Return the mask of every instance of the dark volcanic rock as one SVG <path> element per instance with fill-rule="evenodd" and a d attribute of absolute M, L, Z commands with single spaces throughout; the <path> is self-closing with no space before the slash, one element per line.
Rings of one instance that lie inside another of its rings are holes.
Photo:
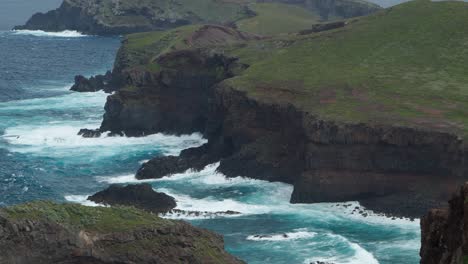
<path fill-rule="evenodd" d="M 101 136 L 102 134 L 100 130 L 98 129 L 81 129 L 78 133 L 78 135 L 80 135 L 85 138 L 97 138 Z"/>
<path fill-rule="evenodd" d="M 421 264 L 459 264 L 466 263 L 468 259 L 468 183 L 465 183 L 453 197 L 449 202 L 449 208 L 439 209 L 433 209 L 425 216 L 421 220 L 421 248 L 420 252 L 421 260 Z"/>
<path fill-rule="evenodd" d="M 127 135 L 141 135 L 160 132 L 178 134 L 201 132 L 208 141 L 208 145 L 183 151 L 179 157 L 158 157 L 143 165 L 137 174 L 138 179 L 156 178 L 192 169 L 199 170 L 208 164 L 220 161 L 219 171 L 229 177 L 244 176 L 265 180 L 286 182 L 294 185 L 291 203 L 338 202 L 356 200 L 362 202 L 368 209 L 393 215 L 419 218 L 422 213 L 448 199 L 453 187 L 461 183 L 468 170 L 466 144 L 454 134 L 408 127 L 361 123 L 347 123 L 325 120 L 311 113 L 302 111 L 287 102 L 265 101 L 232 86 L 230 79 L 239 73 L 235 69 L 249 67 L 235 58 L 226 56 L 223 52 L 217 52 L 216 48 L 168 51 L 155 57 L 159 69 L 152 72 L 126 64 L 131 58 L 131 54 L 126 54 L 125 42 L 113 72 L 119 72 L 129 89 L 122 89 L 108 98 L 101 131 L 123 132 Z M 243 45 L 242 41 L 252 39 L 250 36 L 216 26 L 206 26 L 184 41 L 191 44 L 222 43 L 229 37 L 239 41 L 236 45 Z"/>
<path fill-rule="evenodd" d="M 110 264 L 137 263 L 158 264 L 189 263 L 193 264 L 220 263 L 234 264 L 243 262 L 225 252 L 222 236 L 203 229 L 194 227 L 185 222 L 169 220 L 160 218 L 154 214 L 130 207 L 89 207 L 73 204 L 56 204 L 48 202 L 35 202 L 8 208 L 0 208 L 0 263 L 5 264 L 13 263 L 18 264 Z"/>
<path fill-rule="evenodd" d="M 70 90 L 80 92 L 94 92 L 98 91 L 103 90 L 107 92 L 110 92 L 114 89 L 112 89 L 110 84 L 112 80 L 112 72 L 108 72 L 104 75 L 97 75 L 90 78 L 89 79 L 81 75 L 79 75 L 75 76 L 75 82 L 73 86 L 72 86 Z"/>
<path fill-rule="evenodd" d="M 164 176 L 185 172 L 187 169 L 201 170 L 208 165 L 216 162 L 232 153 L 232 146 L 230 141 L 222 141 L 217 143 L 211 142 L 200 147 L 187 149 L 183 150 L 179 156 L 169 156 L 157 157 L 147 162 L 139 169 L 136 175 L 137 179 L 143 179 L 160 178 Z"/>
<path fill-rule="evenodd" d="M 150 184 L 140 184 L 138 185 L 130 185 L 124 186 L 116 185 L 112 185 L 106 189 L 89 197 L 88 200 L 101 204 L 134 206 L 137 208 L 149 211 L 155 213 L 166 213 L 176 207 L 176 203 L 174 198 L 163 193 L 154 192 Z"/>

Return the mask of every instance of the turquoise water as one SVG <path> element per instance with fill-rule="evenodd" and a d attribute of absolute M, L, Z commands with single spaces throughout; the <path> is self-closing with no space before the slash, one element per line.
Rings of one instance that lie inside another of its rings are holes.
<path fill-rule="evenodd" d="M 94 205 L 86 200 L 87 195 L 95 193 L 112 183 L 136 183 L 134 173 L 142 162 L 157 155 L 177 154 L 181 149 L 202 144 L 206 141 L 196 134 L 178 137 L 158 134 L 140 138 L 110 137 L 105 136 L 94 139 L 84 139 L 75 135 L 80 128 L 97 128 L 102 118 L 106 93 L 75 93 L 68 91 L 75 74 L 91 75 L 104 72 L 111 68 L 120 40 L 116 38 L 107 38 L 83 36 L 74 32 L 55 34 L 36 32 L 0 32 L 0 131 L 0 207 L 36 199 L 77 202 Z M 224 234 L 227 250 L 250 263 L 307 263 L 320 260 L 338 263 L 402 263 L 415 264 L 419 262 L 418 252 L 420 244 L 419 223 L 406 220 L 393 220 L 371 214 L 365 217 L 351 213 L 356 203 L 347 208 L 330 204 L 292 205 L 287 203 L 293 188 L 287 184 L 266 182 L 238 177 L 229 180 L 215 171 L 217 164 L 212 164 L 200 172 L 189 172 L 149 182 L 157 189 L 176 197 L 179 209 L 214 212 L 231 210 L 242 213 L 236 216 L 206 216 L 170 215 L 166 217 L 185 219 L 195 224 Z"/>

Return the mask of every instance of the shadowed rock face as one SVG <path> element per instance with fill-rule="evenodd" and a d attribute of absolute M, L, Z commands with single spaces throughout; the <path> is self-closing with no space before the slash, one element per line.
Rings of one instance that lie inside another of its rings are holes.
<path fill-rule="evenodd" d="M 162 264 L 183 263 L 187 264 L 224 263 L 244 263 L 225 252 L 223 248 L 223 240 L 221 236 L 200 228 L 196 228 L 185 222 L 162 219 L 151 213 L 128 207 L 107 208 L 99 207 L 87 207 L 71 204 L 57 204 L 46 202 L 37 202 L 0 209 L 0 263 L 31 264 L 29 263 L 46 264 L 54 263 L 63 264 L 112 264 L 135 263 Z"/>
<path fill-rule="evenodd" d="M 134 206 L 137 208 L 149 211 L 155 213 L 166 213 L 176 207 L 176 203 L 174 198 L 163 193 L 155 192 L 150 184 L 141 184 L 137 185 L 130 185 L 124 186 L 116 185 L 112 185 L 106 189 L 88 197 L 88 200 L 101 204 L 112 205 L 119 205 Z"/>
<path fill-rule="evenodd" d="M 465 183 L 453 196 L 449 203 L 449 207 L 441 209 L 431 209 L 421 220 L 421 242 L 422 244 L 420 252 L 421 258 L 421 264 L 458 264 L 467 263 L 468 259 L 468 202 L 468 183 Z"/>
<path fill-rule="evenodd" d="M 128 135 L 138 135 L 161 132 L 178 134 L 200 132 L 208 139 L 209 143 L 201 147 L 183 151 L 179 157 L 158 157 L 143 165 L 136 175 L 140 179 L 157 178 L 191 169 L 200 169 L 208 164 L 220 161 L 219 171 L 230 177 L 245 176 L 264 180 L 286 182 L 294 185 L 291 203 L 335 202 L 358 200 L 370 209 L 398 216 L 419 217 L 430 208 L 439 206 L 447 200 L 454 187 L 461 183 L 466 172 L 465 144 L 457 136 L 448 133 L 385 125 L 341 123 L 322 119 L 288 104 L 265 102 L 252 97 L 222 81 L 236 75 L 239 69 L 248 68 L 235 58 L 200 48 L 166 53 L 158 57 L 160 70 L 154 73 L 133 68 L 130 73 L 118 64 L 119 70 L 125 77 L 126 85 L 138 88 L 130 90 L 121 90 L 108 98 L 101 131 L 124 132 Z M 207 38 L 206 34 L 197 33 Z"/>

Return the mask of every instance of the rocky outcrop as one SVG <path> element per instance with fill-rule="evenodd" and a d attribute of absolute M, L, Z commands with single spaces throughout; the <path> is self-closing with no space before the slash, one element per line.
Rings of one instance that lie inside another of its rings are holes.
<path fill-rule="evenodd" d="M 185 222 L 162 219 L 150 213 L 129 207 L 106 208 L 102 207 L 88 207 L 72 204 L 57 204 L 46 202 L 35 202 L 28 204 L 0 209 L 0 263 L 28 264 L 32 263 L 43 264 L 55 263 L 64 264 L 85 264 L 152 263 L 244 263 L 224 251 L 222 237 L 209 231 L 194 227 Z"/>
<path fill-rule="evenodd" d="M 102 134 L 100 130 L 98 129 L 80 129 L 80 132 L 79 130 L 78 135 L 82 136 L 84 138 L 99 138 Z"/>
<path fill-rule="evenodd" d="M 116 35 L 157 30 L 163 30 L 177 27 L 188 24 L 209 23 L 223 24 L 241 18 L 250 16 L 252 12 L 245 6 L 234 2 L 228 2 L 208 1 L 203 3 L 208 7 L 209 12 L 196 6 L 186 4 L 180 1 L 152 0 L 123 0 L 119 1 L 107 0 L 98 1 L 84 0 L 64 0 L 62 4 L 58 9 L 43 13 L 34 14 L 25 25 L 14 27 L 18 30 L 22 29 L 52 31 L 75 30 L 88 34 L 97 35 Z"/>
<path fill-rule="evenodd" d="M 88 200 L 101 204 L 110 205 L 118 205 L 133 206 L 137 208 L 158 214 L 163 213 L 167 213 L 176 207 L 176 202 L 174 198 L 163 193 L 156 192 L 153 190 L 151 185 L 146 183 L 147 184 L 131 185 L 124 186 L 116 185 L 112 185 L 106 189 L 88 197 Z"/>
<path fill-rule="evenodd" d="M 132 87 L 140 87 L 137 89 L 120 91 L 118 95 L 109 96 L 104 110 L 106 110 L 101 128 L 102 131 L 122 131 L 129 135 L 138 135 L 162 132 L 177 134 L 186 134 L 204 130 L 207 122 L 207 116 L 210 109 L 209 99 L 213 98 L 211 87 L 222 80 L 233 76 L 233 71 L 237 70 L 240 66 L 235 59 L 213 54 L 205 54 L 198 50 L 187 50 L 171 53 L 162 56 L 157 59 L 158 64 L 165 67 L 164 71 L 153 73 L 134 70 L 130 72 L 126 71 L 126 84 Z"/>
<path fill-rule="evenodd" d="M 211 24 L 226 25 L 239 20 L 255 16 L 255 12 L 248 8 L 248 4 L 257 1 L 205 1 L 201 3 L 188 4 L 183 1 L 151 0 L 122 0 L 118 1 L 108 0 L 97 1 L 85 0 L 64 0 L 60 8 L 44 13 L 37 13 L 30 18 L 25 25 L 16 27 L 15 29 L 43 30 L 48 31 L 76 30 L 87 34 L 106 35 L 116 35 L 157 30 L 164 30 L 190 24 L 206 23 Z M 270 0 L 266 2 L 275 2 L 298 5 L 318 14 L 324 20 L 331 20 L 366 15 L 381 9 L 376 5 L 362 1 L 348 0 Z M 201 4 L 206 8 L 197 8 Z"/>
<path fill-rule="evenodd" d="M 185 50 L 164 55 L 159 59 L 163 69 L 156 74 L 146 73 L 146 77 L 134 82 L 138 89 L 131 91 L 121 91 L 109 97 L 101 130 L 120 131 L 133 135 L 161 132 L 179 134 L 183 133 L 202 132 L 209 141 L 208 145 L 184 151 L 179 157 L 158 157 L 143 165 L 136 175 L 139 179 L 155 178 L 192 169 L 199 169 L 208 164 L 221 160 L 218 170 L 228 176 L 245 176 L 264 180 L 285 182 L 295 185 L 291 203 L 336 202 L 354 200 L 360 201 L 370 209 L 399 216 L 419 217 L 429 208 L 441 205 L 448 197 L 452 187 L 461 182 L 466 171 L 465 162 L 465 144 L 453 134 L 405 127 L 363 124 L 349 124 L 323 120 L 287 104 L 261 102 L 226 84 L 223 80 L 236 74 L 233 70 L 240 65 L 236 58 L 195 50 Z"/>
<path fill-rule="evenodd" d="M 72 86 L 70 90 L 78 92 L 94 92 L 98 91 L 103 90 L 106 92 L 111 92 L 114 90 L 112 86 L 112 74 L 109 70 L 105 75 L 98 75 L 87 78 L 81 75 L 79 75 L 75 76 L 75 82 L 73 86 Z"/>
<path fill-rule="evenodd" d="M 449 207 L 441 209 L 432 209 L 421 220 L 421 248 L 420 252 L 421 258 L 421 264 L 461 264 L 467 263 L 468 259 L 468 205 L 468 183 L 465 183 L 453 196 L 449 202 Z"/>

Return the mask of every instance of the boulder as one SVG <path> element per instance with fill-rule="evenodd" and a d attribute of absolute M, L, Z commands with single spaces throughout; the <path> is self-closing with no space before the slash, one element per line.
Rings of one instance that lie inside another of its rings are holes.
<path fill-rule="evenodd" d="M 174 198 L 163 193 L 155 192 L 150 184 L 145 183 L 143 184 L 122 186 L 114 184 L 110 186 L 106 189 L 88 197 L 88 200 L 101 204 L 112 205 L 122 205 L 131 206 L 151 212 L 156 213 L 166 213 L 176 207 L 176 202 Z"/>

